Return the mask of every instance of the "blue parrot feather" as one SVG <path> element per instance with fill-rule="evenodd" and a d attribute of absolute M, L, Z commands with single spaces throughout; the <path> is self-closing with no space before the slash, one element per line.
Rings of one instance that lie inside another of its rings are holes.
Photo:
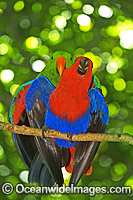
<path fill-rule="evenodd" d="M 104 98 L 100 92 L 95 88 L 93 88 L 89 90 L 90 106 L 89 108 L 90 112 L 91 113 L 99 111 L 101 111 L 102 117 L 102 122 L 106 124 L 107 124 L 109 119 L 109 115 L 108 108 L 105 102 Z"/>
<path fill-rule="evenodd" d="M 32 109 L 37 98 L 39 98 L 40 101 L 44 103 L 45 101 L 47 107 L 48 105 L 48 103 L 50 95 L 54 90 L 55 88 L 45 76 L 41 76 L 37 78 L 32 82 L 32 83 L 29 90 L 28 91 L 26 95 L 26 99 L 25 99 L 27 111 L 33 110 Z"/>

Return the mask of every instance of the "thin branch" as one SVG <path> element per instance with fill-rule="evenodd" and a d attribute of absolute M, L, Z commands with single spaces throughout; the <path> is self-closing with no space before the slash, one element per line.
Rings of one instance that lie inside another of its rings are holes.
<path fill-rule="evenodd" d="M 133 145 L 133 136 L 130 135 L 126 133 L 124 134 L 117 134 L 95 133 L 87 133 L 75 134 L 71 137 L 69 133 L 60 133 L 60 132 L 53 129 L 50 129 L 44 133 L 44 136 L 47 137 L 63 139 L 67 140 L 71 139 L 73 141 L 100 141 L 117 142 L 125 142 L 130 144 Z M 42 130 L 40 129 L 23 126 L 20 126 L 6 123 L 2 122 L 0 122 L 0 130 L 2 130 L 14 133 L 19 134 L 27 135 L 38 136 L 42 137 Z"/>

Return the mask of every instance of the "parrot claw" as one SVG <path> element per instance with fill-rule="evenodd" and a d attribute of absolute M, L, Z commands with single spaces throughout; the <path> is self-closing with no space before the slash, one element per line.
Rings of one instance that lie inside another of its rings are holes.
<path fill-rule="evenodd" d="M 68 139 L 69 137 L 70 142 L 72 142 L 72 135 L 69 131 L 67 134 Z"/>
<path fill-rule="evenodd" d="M 44 133 L 48 131 L 49 131 L 49 127 L 46 125 L 45 124 L 42 128 L 42 138 L 46 138 L 45 137 Z"/>

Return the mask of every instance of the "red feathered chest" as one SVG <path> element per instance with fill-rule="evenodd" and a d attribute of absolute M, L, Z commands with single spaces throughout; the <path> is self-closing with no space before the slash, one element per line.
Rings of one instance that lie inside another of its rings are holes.
<path fill-rule="evenodd" d="M 89 107 L 90 100 L 88 94 L 88 90 L 85 90 L 85 86 L 84 88 L 79 79 L 79 82 L 77 79 L 77 82 L 73 81 L 72 81 L 71 85 L 69 81 L 66 85 L 66 83 L 60 82 L 59 86 L 55 89 L 53 93 L 51 94 L 49 104 L 50 102 L 50 108 L 54 115 L 58 116 L 61 119 L 67 119 L 68 122 L 73 122 L 77 120 L 78 118 L 83 116 L 87 111 Z"/>

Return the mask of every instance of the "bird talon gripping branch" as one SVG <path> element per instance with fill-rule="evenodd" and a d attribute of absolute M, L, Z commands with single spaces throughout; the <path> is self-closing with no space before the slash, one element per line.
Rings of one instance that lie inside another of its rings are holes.
<path fill-rule="evenodd" d="M 69 137 L 70 142 L 72 142 L 72 136 L 73 136 L 69 131 L 67 134 L 68 139 Z"/>
<path fill-rule="evenodd" d="M 42 128 L 42 138 L 45 138 L 45 133 L 49 131 L 49 129 L 47 125 L 44 125 Z"/>

